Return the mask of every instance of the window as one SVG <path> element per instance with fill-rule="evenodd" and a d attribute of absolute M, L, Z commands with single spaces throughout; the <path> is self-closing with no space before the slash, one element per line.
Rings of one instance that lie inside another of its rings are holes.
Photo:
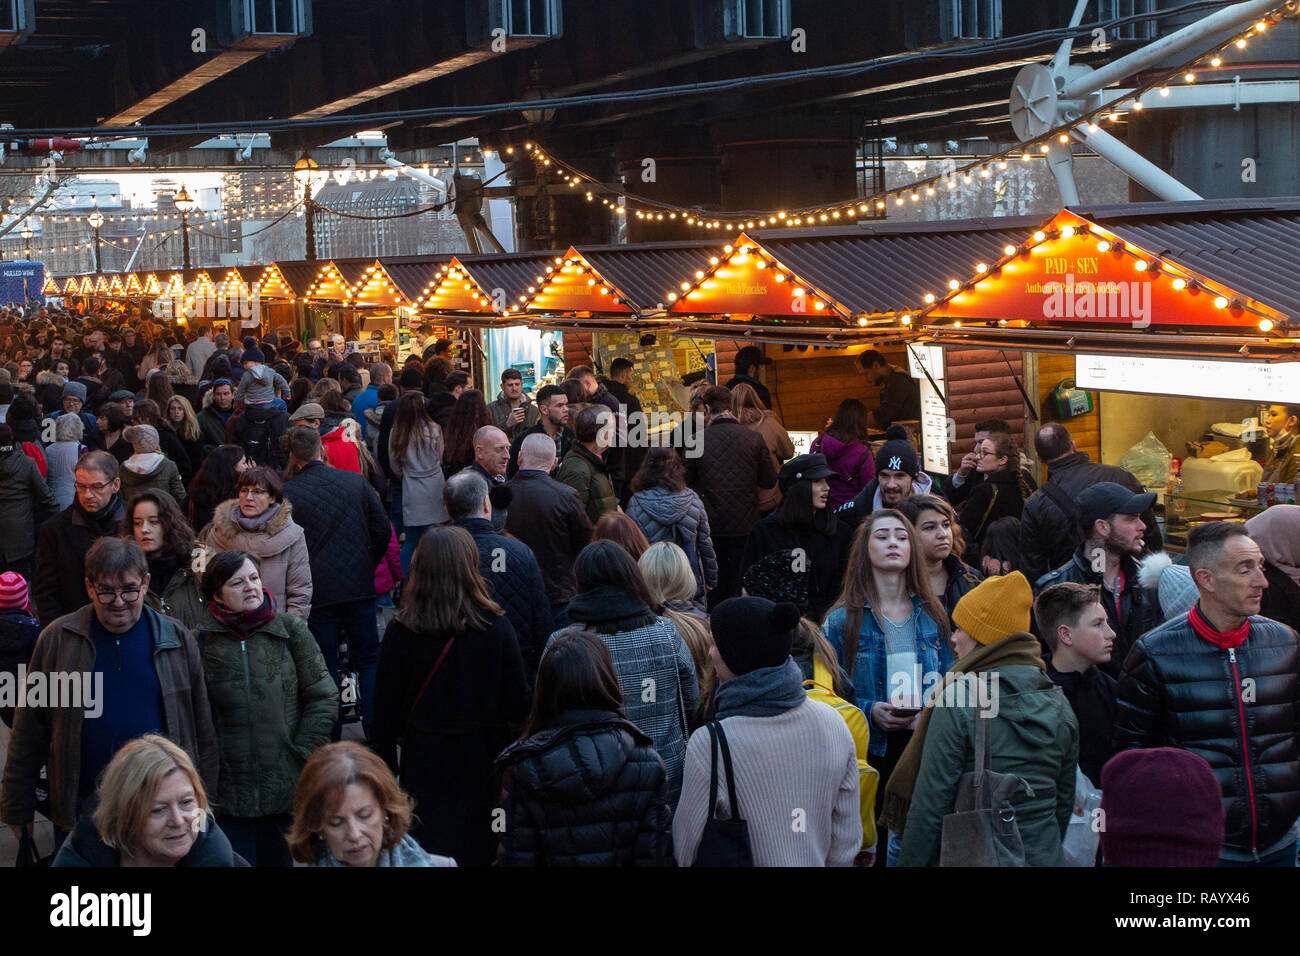
<path fill-rule="evenodd" d="M 1155 12 L 1155 0 L 1099 0 L 1099 19 L 1104 22 L 1126 17 Z M 1109 38 L 1119 40 L 1149 40 L 1157 37 L 1157 23 L 1153 20 L 1144 20 L 1121 25 L 1108 31 Z"/>
<path fill-rule="evenodd" d="M 740 36 L 744 38 L 758 38 L 773 39 L 786 37 L 790 31 L 790 11 L 789 0 L 737 0 L 739 11 Z"/>
<path fill-rule="evenodd" d="M 310 0 L 245 0 L 245 10 L 246 26 L 249 33 L 256 35 L 281 35 L 298 36 L 307 33 L 309 18 L 308 7 Z"/>
<path fill-rule="evenodd" d="M 498 0 L 504 5 L 505 19 L 504 27 L 508 36 L 549 37 L 559 36 L 560 18 L 560 0 Z"/>
<path fill-rule="evenodd" d="M 989 39 L 1002 37 L 1002 0 L 941 0 L 939 8 L 940 16 L 940 40 L 945 41 L 963 39 Z"/>

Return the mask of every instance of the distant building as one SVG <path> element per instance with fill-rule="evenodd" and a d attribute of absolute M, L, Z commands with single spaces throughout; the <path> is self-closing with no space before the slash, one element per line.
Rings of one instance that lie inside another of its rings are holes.
<path fill-rule="evenodd" d="M 407 177 L 392 179 L 381 177 L 364 182 L 328 183 L 314 196 L 317 204 L 344 216 L 321 210 L 316 217 L 316 246 L 318 259 L 376 256 L 423 255 L 467 251 L 467 244 L 450 207 L 428 213 L 391 218 L 416 209 L 435 206 L 441 197 L 435 190 Z"/>

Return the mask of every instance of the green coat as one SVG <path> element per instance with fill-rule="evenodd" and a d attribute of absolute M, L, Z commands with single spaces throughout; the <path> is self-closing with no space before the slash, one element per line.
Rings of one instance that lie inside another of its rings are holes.
<path fill-rule="evenodd" d="M 1042 669 L 1018 664 L 986 672 L 999 675 L 996 687 L 997 715 L 988 727 L 991 756 L 990 770 L 1022 777 L 1034 791 L 1032 798 L 1019 793 L 1012 802 L 1029 866 L 1064 866 L 1061 844 L 1073 809 L 1078 748 L 1078 726 L 1070 705 L 1059 687 L 1054 686 Z M 899 860 L 900 866 L 935 866 L 939 863 L 943 816 L 953 812 L 960 776 L 974 770 L 974 723 L 979 708 L 936 706 L 930 719 L 919 770 L 905 826 Z"/>
<path fill-rule="evenodd" d="M 179 567 L 173 574 L 161 596 L 149 590 L 145 598 L 147 604 L 157 612 L 181 622 L 191 633 L 197 633 L 203 621 L 207 615 L 206 606 L 200 595 L 197 578 L 189 567 Z"/>
<path fill-rule="evenodd" d="M 575 443 L 571 450 L 565 455 L 554 475 L 554 479 L 575 489 L 593 526 L 604 513 L 617 510 L 618 502 L 605 463 L 583 446 Z"/>
<path fill-rule="evenodd" d="M 206 612 L 198 632 L 205 678 L 220 750 L 220 787 L 215 801 L 219 813 L 240 817 L 255 817 L 291 812 L 294 789 L 303 764 L 314 750 L 329 742 L 339 707 L 339 694 L 321 652 L 305 622 L 295 616 L 280 612 L 243 642 Z"/>

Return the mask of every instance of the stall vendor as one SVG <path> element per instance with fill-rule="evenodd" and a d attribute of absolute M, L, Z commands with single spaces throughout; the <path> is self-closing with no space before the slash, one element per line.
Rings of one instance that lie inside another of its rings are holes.
<path fill-rule="evenodd" d="M 1296 441 L 1300 432 L 1300 404 L 1274 404 L 1268 406 L 1263 417 L 1263 423 L 1270 442 L 1270 452 L 1265 464 L 1261 481 L 1267 483 L 1296 483 L 1298 467 L 1300 463 L 1300 444 Z"/>

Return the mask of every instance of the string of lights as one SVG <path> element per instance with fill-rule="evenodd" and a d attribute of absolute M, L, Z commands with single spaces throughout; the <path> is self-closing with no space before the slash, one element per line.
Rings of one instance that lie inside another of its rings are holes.
<path fill-rule="evenodd" d="M 1048 154 L 1050 141 L 1069 144 L 1072 130 L 1083 128 L 1096 132 L 1101 121 L 1118 122 L 1124 112 L 1140 113 L 1145 105 L 1142 99 L 1150 93 L 1168 97 L 1170 85 L 1179 81 L 1187 85 L 1197 81 L 1196 68 L 1220 69 L 1228 52 L 1246 50 L 1251 37 L 1260 35 L 1297 7 L 1294 0 L 1279 6 L 1244 31 L 1137 87 L 1123 99 L 1099 107 L 1039 137 L 945 173 L 934 175 L 871 197 L 785 210 L 749 211 L 706 211 L 699 207 L 686 207 L 647 197 L 610 185 L 547 152 L 540 144 L 527 142 L 522 149 L 536 166 L 540 178 L 550 170 L 560 174 L 561 181 L 574 190 L 581 188 L 588 203 L 599 199 L 616 216 L 632 215 L 641 220 L 679 221 L 703 230 L 735 231 L 773 226 L 782 228 L 833 225 L 855 220 L 859 216 L 887 210 L 891 201 L 897 208 L 937 194 L 940 189 L 954 190 L 990 179 L 995 169 L 1007 170 L 1013 158 L 1026 162 Z M 510 157 L 516 153 L 515 146 L 503 150 Z"/>

